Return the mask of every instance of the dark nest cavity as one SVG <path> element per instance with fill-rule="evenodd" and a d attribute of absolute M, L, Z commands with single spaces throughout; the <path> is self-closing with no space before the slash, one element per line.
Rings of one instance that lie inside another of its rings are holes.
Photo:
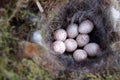
<path fill-rule="evenodd" d="M 87 59 L 83 62 L 78 63 L 74 61 L 71 54 L 69 55 L 65 55 L 68 53 L 66 52 L 62 55 L 58 56 L 54 56 L 57 57 L 54 59 L 63 64 L 62 65 L 66 68 L 66 71 L 74 71 L 79 73 L 86 72 L 97 71 L 102 69 L 106 67 L 107 61 L 108 63 L 110 61 L 106 60 L 112 56 L 114 56 L 112 51 L 110 47 L 110 45 L 113 41 L 113 39 L 111 38 L 115 37 L 115 35 L 111 37 L 111 35 L 114 35 L 110 32 L 112 29 L 112 24 L 110 24 L 110 15 L 108 14 L 110 5 L 110 1 L 108 0 L 72 0 L 62 9 L 61 9 L 60 13 L 56 16 L 55 17 L 51 23 L 49 28 L 47 32 L 47 38 L 49 43 L 50 43 L 51 45 L 54 40 L 53 36 L 53 32 L 57 29 L 62 28 L 66 29 L 69 24 L 71 23 L 75 23 L 77 24 L 87 19 L 91 20 L 93 23 L 95 27 L 93 31 L 89 34 L 90 36 L 90 42 L 94 42 L 99 44 L 101 48 L 102 52 L 101 55 L 95 58 L 89 58 Z M 112 62 L 112 61 L 110 62 L 111 64 Z M 51 54 L 52 56 L 52 53 Z"/>

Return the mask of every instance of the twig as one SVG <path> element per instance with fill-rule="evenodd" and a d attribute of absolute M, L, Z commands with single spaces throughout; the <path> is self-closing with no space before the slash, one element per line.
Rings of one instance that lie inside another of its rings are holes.
<path fill-rule="evenodd" d="M 35 0 L 35 2 L 39 9 L 42 14 L 44 11 L 44 10 L 39 1 L 37 0 Z"/>

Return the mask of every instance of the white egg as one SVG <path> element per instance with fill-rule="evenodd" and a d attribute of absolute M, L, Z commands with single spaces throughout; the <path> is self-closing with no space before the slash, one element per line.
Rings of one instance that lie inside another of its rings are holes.
<path fill-rule="evenodd" d="M 78 31 L 81 33 L 86 34 L 90 33 L 93 29 L 94 27 L 93 23 L 89 20 L 86 20 L 82 22 L 79 26 Z"/>
<path fill-rule="evenodd" d="M 64 42 L 60 41 L 56 41 L 54 42 L 53 42 L 52 46 L 53 50 L 55 53 L 55 55 L 60 55 L 64 53 L 66 48 Z"/>
<path fill-rule="evenodd" d="M 64 42 L 66 47 L 66 51 L 70 52 L 74 52 L 72 51 L 76 50 L 77 46 L 77 42 L 73 39 L 66 39 L 68 40 L 64 40 L 66 41 Z"/>
<path fill-rule="evenodd" d="M 79 34 L 76 39 L 77 42 L 79 47 L 82 47 L 86 45 L 90 40 L 89 35 L 85 34 Z"/>
<path fill-rule="evenodd" d="M 73 53 L 73 57 L 75 61 L 79 62 L 85 60 L 87 58 L 87 54 L 86 51 L 85 51 L 81 49 L 78 49 Z"/>
<path fill-rule="evenodd" d="M 40 45 L 42 45 L 42 40 L 41 31 L 38 30 L 38 31 L 33 32 L 32 39 L 32 41 Z"/>
<path fill-rule="evenodd" d="M 55 40 L 65 41 L 63 40 L 65 40 L 67 36 L 67 32 L 63 29 L 59 29 L 54 32 L 54 36 Z"/>
<path fill-rule="evenodd" d="M 70 24 L 67 28 L 67 33 L 69 38 L 75 38 L 78 34 L 78 28 L 77 24 Z"/>
<path fill-rule="evenodd" d="M 87 44 L 84 48 L 84 49 L 87 53 L 88 55 L 92 57 L 98 55 L 99 51 L 100 53 L 100 48 L 98 44 L 96 43 L 91 43 Z"/>

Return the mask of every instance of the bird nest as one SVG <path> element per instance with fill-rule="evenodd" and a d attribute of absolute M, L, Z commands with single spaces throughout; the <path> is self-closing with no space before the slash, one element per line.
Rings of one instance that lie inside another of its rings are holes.
<path fill-rule="evenodd" d="M 58 15 L 56 15 L 50 24 L 50 27 L 47 29 L 46 34 L 47 34 L 46 38 L 47 38 L 46 42 L 49 43 L 48 45 L 50 52 L 54 59 L 55 60 L 59 63 L 61 63 L 61 66 L 65 67 L 66 72 L 70 72 L 70 71 L 79 73 L 90 72 L 95 71 L 95 72 L 99 70 L 105 69 L 105 68 L 108 62 L 109 63 L 111 64 L 109 65 L 113 65 L 113 63 L 115 60 L 115 52 L 113 52 L 111 48 L 111 44 L 115 42 L 120 39 L 115 39 L 118 37 L 118 33 L 117 32 L 113 32 L 113 23 L 111 23 L 111 15 L 109 14 L 110 10 L 110 8 L 111 4 L 109 0 L 92 0 L 94 1 L 88 0 L 72 0 L 66 5 L 62 8 Z M 53 32 L 57 29 L 61 28 L 66 29 L 67 27 L 70 23 L 74 23 L 78 24 L 87 19 L 88 19 L 92 21 L 95 27 L 93 31 L 89 34 L 90 36 L 90 42 L 94 42 L 100 45 L 102 52 L 102 53 L 99 57 L 89 58 L 88 58 L 84 61 L 79 63 L 74 61 L 71 54 L 67 54 L 67 52 L 66 51 L 63 55 L 57 56 L 53 55 L 54 52 L 52 50 L 50 45 L 52 44 L 54 40 L 53 36 Z M 109 59 L 113 59 L 112 61 Z"/>

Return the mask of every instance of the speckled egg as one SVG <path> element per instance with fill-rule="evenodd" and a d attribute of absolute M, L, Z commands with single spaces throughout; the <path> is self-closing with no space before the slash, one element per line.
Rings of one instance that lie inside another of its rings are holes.
<path fill-rule="evenodd" d="M 67 32 L 63 29 L 59 29 L 55 31 L 54 34 L 54 39 L 57 40 L 64 41 L 65 40 L 67 36 Z"/>
<path fill-rule="evenodd" d="M 66 51 L 69 52 L 74 52 L 72 51 L 76 50 L 77 46 L 77 42 L 73 39 L 66 39 L 68 40 L 64 40 L 66 41 L 64 42 L 66 47 Z"/>
<path fill-rule="evenodd" d="M 86 20 L 81 23 L 80 24 L 78 30 L 79 32 L 83 34 L 87 34 L 91 32 L 92 31 L 94 27 L 93 23 L 89 20 Z"/>
<path fill-rule="evenodd" d="M 73 57 L 75 61 L 80 62 L 86 59 L 87 58 L 87 54 L 86 51 L 85 51 L 81 49 L 78 49 L 73 53 Z"/>
<path fill-rule="evenodd" d="M 53 42 L 52 46 L 53 50 L 55 53 L 55 55 L 60 55 L 64 53 L 66 48 L 64 42 L 60 41 L 56 41 L 54 42 Z"/>
<path fill-rule="evenodd" d="M 96 43 L 91 43 L 87 44 L 84 48 L 84 49 L 87 53 L 88 55 L 92 57 L 97 55 L 98 53 L 99 55 L 100 50 L 100 46 Z"/>
<path fill-rule="evenodd" d="M 86 45 L 90 40 L 89 35 L 85 34 L 79 34 L 76 39 L 77 42 L 79 47 L 82 47 Z"/>
<path fill-rule="evenodd" d="M 76 24 L 70 24 L 67 28 L 67 30 L 66 30 L 69 38 L 75 38 L 78 34 L 78 25 Z"/>

